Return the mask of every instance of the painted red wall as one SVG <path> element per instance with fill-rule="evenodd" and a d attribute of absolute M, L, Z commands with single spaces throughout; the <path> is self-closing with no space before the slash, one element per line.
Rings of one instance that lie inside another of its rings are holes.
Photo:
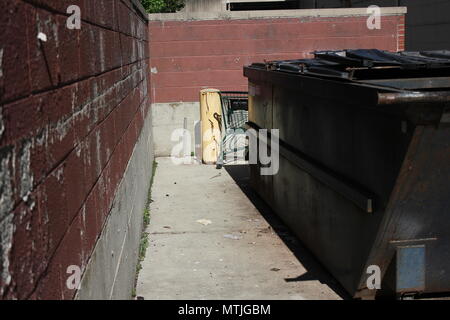
<path fill-rule="evenodd" d="M 0 240 L 0 299 L 72 299 L 76 291 L 66 287 L 68 265 L 76 265 L 85 269 L 110 212 L 116 193 L 149 109 L 148 89 L 148 31 L 146 21 L 135 8 L 130 0 L 57 0 L 2 0 L 0 20 L 0 39 L 2 54 L 0 85 L 0 166 L 1 173 Z M 80 5 L 83 20 L 80 31 L 66 29 L 66 8 L 72 4 Z M 42 44 L 36 37 L 40 31 L 47 35 L 48 41 Z"/>
<path fill-rule="evenodd" d="M 288 18 L 241 20 L 179 21 L 153 21 L 149 22 L 150 46 L 150 64 L 153 71 L 151 78 L 152 103 L 175 102 L 181 101 L 188 102 L 198 101 L 198 91 L 204 87 L 211 87 L 223 90 L 247 90 L 247 82 L 242 73 L 242 67 L 247 64 L 279 59 L 295 59 L 309 57 L 309 53 L 315 50 L 357 48 L 375 48 L 395 51 L 404 49 L 404 15 L 382 17 L 382 28 L 378 30 L 368 30 L 365 17 L 305 18 Z"/>

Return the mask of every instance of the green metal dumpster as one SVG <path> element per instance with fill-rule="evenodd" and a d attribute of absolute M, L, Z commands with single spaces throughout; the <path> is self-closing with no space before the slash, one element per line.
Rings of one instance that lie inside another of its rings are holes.
<path fill-rule="evenodd" d="M 354 298 L 375 298 L 385 294 L 405 295 L 450 292 L 450 51 L 393 53 L 374 49 L 315 52 L 313 59 L 278 61 L 244 67 L 244 74 L 249 80 L 249 125 L 255 129 L 279 129 L 279 172 L 271 176 L 260 176 L 260 164 L 251 164 L 251 181 L 253 186 L 290 228 Z"/>

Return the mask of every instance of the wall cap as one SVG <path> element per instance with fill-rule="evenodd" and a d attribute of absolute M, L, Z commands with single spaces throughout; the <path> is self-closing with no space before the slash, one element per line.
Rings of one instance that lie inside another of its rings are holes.
<path fill-rule="evenodd" d="M 329 9 L 306 9 L 284 10 L 269 10 L 247 11 L 235 11 L 213 12 L 186 12 L 149 14 L 148 17 L 149 21 L 190 21 L 195 20 L 199 21 L 206 20 L 234 20 L 257 19 L 290 18 L 300 18 L 313 17 L 317 18 L 326 17 L 341 17 L 364 16 L 370 16 L 367 12 L 367 8 L 331 8 Z M 407 7 L 381 7 L 381 13 L 383 16 L 398 15 L 405 15 L 407 12 Z"/>

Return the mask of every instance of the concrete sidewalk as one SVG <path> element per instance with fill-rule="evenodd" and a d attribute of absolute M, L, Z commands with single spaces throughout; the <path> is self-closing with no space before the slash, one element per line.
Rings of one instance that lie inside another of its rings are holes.
<path fill-rule="evenodd" d="M 229 166 L 221 170 L 216 170 L 214 166 L 196 165 L 174 165 L 169 158 L 157 158 L 158 165 L 152 190 L 151 221 L 147 231 L 149 235 L 149 245 L 137 285 L 137 295 L 149 299 L 340 299 L 346 296 L 333 279 L 296 240 L 264 204 L 261 200 L 254 196 L 248 186 L 248 166 Z"/>

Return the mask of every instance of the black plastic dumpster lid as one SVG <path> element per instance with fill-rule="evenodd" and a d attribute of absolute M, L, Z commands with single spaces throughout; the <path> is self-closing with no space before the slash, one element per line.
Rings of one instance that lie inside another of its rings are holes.
<path fill-rule="evenodd" d="M 318 51 L 314 52 L 314 59 L 287 60 L 253 64 L 252 67 L 269 70 L 287 72 L 318 76 L 333 77 L 353 80 L 376 79 L 390 79 L 395 78 L 418 77 L 450 76 L 450 51 L 443 50 L 439 51 L 403 52 L 396 53 L 375 49 L 359 49 L 355 50 L 327 51 Z"/>

